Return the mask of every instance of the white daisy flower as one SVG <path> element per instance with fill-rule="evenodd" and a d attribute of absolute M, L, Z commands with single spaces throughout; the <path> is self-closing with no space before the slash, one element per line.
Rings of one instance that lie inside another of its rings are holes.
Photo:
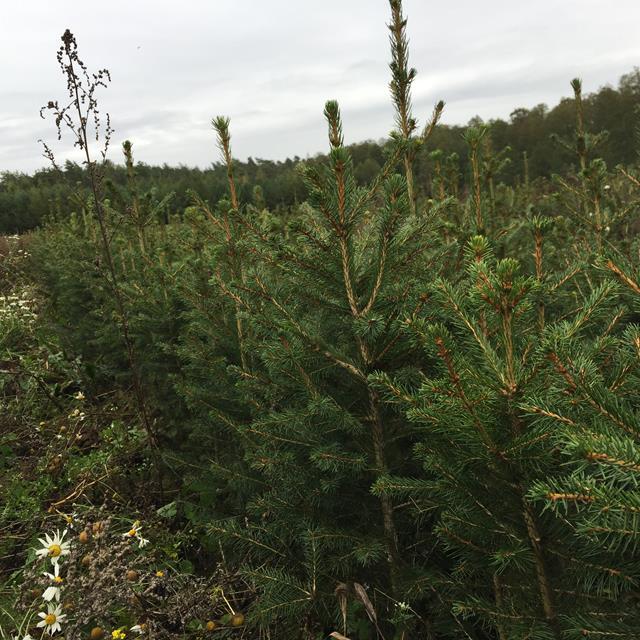
<path fill-rule="evenodd" d="M 44 575 L 50 579 L 53 584 L 46 588 L 42 596 L 45 601 L 49 602 L 55 599 L 59 603 L 61 591 L 61 586 L 63 582 L 63 578 L 59 576 L 59 563 L 53 564 L 54 570 L 53 574 L 45 572 Z"/>
<path fill-rule="evenodd" d="M 73 530 L 76 526 L 78 518 L 78 513 L 74 511 L 73 513 L 67 514 L 61 512 L 57 512 L 64 518 L 68 528 Z"/>
<path fill-rule="evenodd" d="M 149 540 L 145 538 L 140 535 L 140 531 L 142 527 L 140 521 L 136 520 L 131 526 L 131 527 L 126 533 L 122 534 L 122 537 L 130 539 L 134 539 L 138 541 L 139 548 L 142 548 L 148 544 Z"/>
<path fill-rule="evenodd" d="M 61 605 L 54 605 L 49 603 L 47 612 L 41 612 L 37 614 L 42 620 L 35 625 L 39 628 L 44 627 L 44 631 L 51 635 L 62 629 L 61 624 L 59 623 L 66 621 L 66 615 L 62 613 L 62 609 Z"/>
<path fill-rule="evenodd" d="M 62 556 L 70 554 L 70 541 L 63 541 L 67 531 L 63 531 L 62 536 L 57 529 L 54 536 L 50 536 L 46 533 L 44 539 L 39 537 L 39 541 L 42 545 L 42 548 L 36 550 L 36 555 L 40 558 L 49 557 L 54 565 L 58 563 L 59 560 Z"/>
<path fill-rule="evenodd" d="M 138 536 L 138 531 L 142 528 L 140 523 L 137 519 L 131 526 L 130 531 L 129 529 L 126 533 L 122 534 L 123 537 L 128 538 L 134 538 Z"/>
<path fill-rule="evenodd" d="M 122 533 L 122 537 L 127 538 L 131 540 L 137 540 L 139 548 L 142 548 L 149 544 L 149 540 L 145 538 L 140 535 L 140 531 L 142 527 L 140 521 L 136 520 L 131 526 L 130 530 L 123 534 Z"/>
<path fill-rule="evenodd" d="M 144 624 L 137 624 L 131 627 L 130 631 L 134 632 L 140 635 L 143 634 L 146 628 L 146 624 L 142 623 Z"/>
<path fill-rule="evenodd" d="M 142 548 L 149 544 L 149 540 L 139 535 L 137 536 L 138 542 L 139 549 L 140 548 Z"/>

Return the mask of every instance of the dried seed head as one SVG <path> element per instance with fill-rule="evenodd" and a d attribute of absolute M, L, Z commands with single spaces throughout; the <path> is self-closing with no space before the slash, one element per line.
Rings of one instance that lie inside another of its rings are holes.
<path fill-rule="evenodd" d="M 235 613 L 231 618 L 230 622 L 231 626 L 236 627 L 242 626 L 243 625 L 245 620 L 245 616 L 241 613 Z"/>

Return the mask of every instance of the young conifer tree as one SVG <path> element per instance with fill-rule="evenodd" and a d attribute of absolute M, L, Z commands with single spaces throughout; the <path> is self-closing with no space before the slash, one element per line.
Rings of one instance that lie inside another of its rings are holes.
<path fill-rule="evenodd" d="M 552 442 L 562 457 L 562 464 L 547 478 L 540 479 L 530 489 L 530 497 L 556 516 L 569 550 L 555 559 L 561 567 L 573 567 L 576 590 L 588 598 L 588 602 L 574 609 L 564 623 L 568 638 L 616 637 L 625 639 L 637 636 L 637 621 L 639 617 L 640 545 L 640 433 L 638 387 L 640 380 L 640 331 L 637 321 L 640 310 L 640 274 L 636 264 L 621 252 L 610 248 L 598 264 L 611 281 L 609 287 L 617 285 L 616 307 L 607 315 L 601 330 L 580 340 L 562 324 L 550 337 L 548 356 L 554 368 L 547 394 L 531 400 L 523 408 L 552 434 Z M 638 242 L 636 238 L 629 247 L 637 256 Z"/>
<path fill-rule="evenodd" d="M 180 432 L 184 440 L 176 461 L 183 474 L 182 496 L 185 512 L 191 522 L 201 524 L 230 513 L 243 512 L 246 496 L 253 487 L 250 468 L 243 463 L 244 440 L 240 435 L 241 425 L 246 425 L 256 407 L 255 399 L 246 399 L 237 380 L 250 375 L 251 359 L 247 347 L 244 320 L 239 298 L 233 292 L 233 287 L 242 287 L 245 269 L 241 251 L 242 228 L 239 223 L 240 202 L 236 185 L 228 118 L 216 117 L 212 122 L 227 179 L 228 195 L 213 205 L 195 192 L 191 193 L 193 204 L 185 213 L 185 234 L 182 240 L 180 274 L 175 281 L 183 310 L 181 316 L 183 322 L 175 352 L 180 364 L 179 373 L 173 377 L 174 386 L 189 408 Z"/>
<path fill-rule="evenodd" d="M 413 440 L 404 418 L 388 410 L 367 378 L 376 369 L 402 376 L 412 376 L 412 348 L 403 330 L 404 318 L 414 316 L 427 301 L 422 295 L 425 279 L 440 267 L 433 241 L 438 205 L 414 213 L 407 179 L 394 173 L 419 142 L 395 135 L 389 156 L 379 175 L 367 187 L 357 187 L 350 155 L 344 144 L 341 115 L 336 101 L 328 101 L 325 108 L 330 148 L 327 164 L 306 166 L 304 175 L 310 195 L 284 235 L 271 233 L 249 207 L 232 207 L 230 213 L 237 229 L 237 251 L 244 256 L 242 274 L 220 274 L 220 285 L 236 305 L 251 361 L 237 369 L 240 387 L 253 407 L 253 420 L 233 422 L 238 445 L 242 447 L 246 471 L 240 479 L 226 474 L 227 492 L 236 489 L 245 496 L 247 517 L 220 521 L 210 529 L 234 546 L 242 559 L 242 570 L 260 592 L 251 617 L 264 625 L 285 621 L 289 630 L 302 627 L 304 635 L 339 627 L 344 634 L 362 624 L 374 633 L 390 627 L 394 604 L 415 585 L 413 533 L 406 525 L 404 511 L 388 495 L 372 496 L 371 487 L 379 478 L 414 465 L 405 455 Z M 439 103 L 418 144 L 426 142 L 443 109 Z M 401 65 L 393 79 L 404 77 L 408 70 Z M 394 17 L 401 6 L 395 0 L 391 4 Z"/>
<path fill-rule="evenodd" d="M 577 545 L 568 538 L 565 523 L 542 510 L 529 493 L 535 486 L 539 497 L 543 480 L 555 474 L 562 459 L 555 444 L 563 414 L 556 397 L 566 391 L 553 372 L 556 344 L 579 343 L 583 336 L 605 329 L 610 318 L 612 285 L 598 285 L 569 320 L 547 317 L 545 325 L 540 321 L 537 290 L 541 282 L 534 276 L 523 275 L 517 261 L 509 258 L 496 261 L 485 238 L 472 238 L 467 250 L 467 277 L 456 284 L 439 279 L 432 288 L 433 301 L 439 305 L 440 316 L 414 321 L 411 328 L 417 341 L 424 346 L 427 363 L 438 363 L 438 374 L 425 377 L 419 390 L 412 390 L 382 374 L 375 376 L 388 397 L 404 406 L 411 421 L 424 435 L 415 452 L 427 475 L 423 478 L 388 477 L 378 480 L 375 492 L 414 501 L 418 515 L 427 508 L 438 508 L 437 534 L 454 562 L 450 575 L 440 586 L 456 618 L 477 627 L 491 628 L 502 640 L 515 637 L 560 638 L 573 631 L 573 621 L 593 609 L 596 592 L 616 581 L 619 590 L 624 578 L 609 578 L 602 552 L 589 569 L 584 561 L 595 548 Z M 624 566 L 632 558 L 618 557 Z M 617 591 L 612 587 L 608 593 L 609 600 Z M 540 397 L 549 400 L 541 406 Z"/>
<path fill-rule="evenodd" d="M 405 464 L 404 450 L 411 438 L 402 421 L 388 413 L 366 378 L 374 369 L 404 370 L 409 346 L 402 334 L 402 318 L 416 312 L 424 303 L 420 296 L 423 275 L 434 268 L 434 253 L 428 240 L 432 217 L 411 215 L 405 179 L 389 173 L 400 155 L 400 146 L 388 161 L 384 174 L 369 189 L 356 188 L 350 158 L 342 143 L 340 115 L 335 101 L 325 107 L 331 146 L 329 165 L 306 171 L 312 199 L 302 210 L 289 241 L 263 234 L 248 215 L 238 212 L 255 256 L 243 285 L 236 284 L 232 293 L 248 320 L 252 349 L 259 359 L 256 369 L 241 377 L 248 397 L 257 405 L 253 422 L 237 426 L 247 465 L 256 475 L 254 491 L 247 508 L 252 516 L 249 527 L 221 525 L 218 531 L 237 541 L 249 542 L 245 563 L 262 592 L 255 612 L 266 620 L 303 615 L 312 620 L 326 619 L 338 580 L 347 583 L 371 581 L 390 595 L 401 593 L 404 571 L 403 544 L 392 499 L 372 497 L 369 490 L 376 478 Z"/>
<path fill-rule="evenodd" d="M 597 148 L 609 137 L 606 131 L 590 132 L 582 91 L 582 82 L 578 77 L 570 82 L 574 94 L 575 116 L 575 125 L 572 139 L 565 139 L 556 135 L 551 136 L 566 152 L 574 157 L 576 164 L 576 171 L 567 177 L 554 176 L 555 180 L 563 190 L 557 196 L 571 221 L 571 236 L 577 235 L 579 242 L 579 252 L 583 255 L 601 255 L 612 228 L 625 214 L 619 208 L 611 206 L 609 176 L 608 168 L 604 160 L 596 156 Z M 568 242 L 574 241 L 572 237 Z"/>
<path fill-rule="evenodd" d="M 473 237 L 466 247 L 467 276 L 438 280 L 431 289 L 431 311 L 411 323 L 410 330 L 425 351 L 424 378 L 418 390 L 383 374 L 374 376 L 387 400 L 398 403 L 424 437 L 414 450 L 425 471 L 424 477 L 387 477 L 376 483 L 376 493 L 414 501 L 417 520 L 428 509 L 438 512 L 437 535 L 455 564 L 438 587 L 454 616 L 461 637 L 472 637 L 527 638 L 634 637 L 640 564 L 636 560 L 638 539 L 636 473 L 638 454 L 637 402 L 631 389 L 638 383 L 637 312 L 640 289 L 631 246 L 619 251 L 598 241 L 598 229 L 590 226 L 570 249 L 575 252 L 583 241 L 593 248 L 580 263 L 566 267 L 562 215 L 552 219 L 536 214 L 525 222 L 529 232 L 530 260 L 497 259 L 485 237 Z M 484 203 L 481 183 L 475 202 Z M 622 284 L 628 293 L 621 299 L 618 288 Z M 604 175 L 602 184 L 613 182 L 613 176 Z M 440 374 L 428 373 L 438 363 Z M 584 166 L 598 166 L 597 158 Z"/>

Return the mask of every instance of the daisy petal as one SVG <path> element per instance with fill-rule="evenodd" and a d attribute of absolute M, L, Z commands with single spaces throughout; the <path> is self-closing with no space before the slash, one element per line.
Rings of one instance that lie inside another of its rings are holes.
<path fill-rule="evenodd" d="M 55 597 L 59 590 L 57 587 L 49 586 L 44 592 L 42 596 L 42 597 L 45 601 L 50 602 Z"/>

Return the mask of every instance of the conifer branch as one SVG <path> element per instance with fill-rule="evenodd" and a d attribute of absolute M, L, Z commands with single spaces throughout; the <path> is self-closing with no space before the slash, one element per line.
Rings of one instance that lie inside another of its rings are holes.
<path fill-rule="evenodd" d="M 258 276 L 255 276 L 255 280 L 259 287 L 261 295 L 264 299 L 270 302 L 290 323 L 291 327 L 295 329 L 296 333 L 308 343 L 316 351 L 320 353 L 340 367 L 348 371 L 355 377 L 361 381 L 366 382 L 366 377 L 363 372 L 354 365 L 341 359 L 331 352 L 322 346 L 308 334 L 300 324 L 282 304 L 273 296 L 268 292 L 268 288 Z"/>
<path fill-rule="evenodd" d="M 235 214 L 239 214 L 239 204 L 233 171 L 233 161 L 231 151 L 231 139 L 229 129 L 229 118 L 218 116 L 212 120 L 212 125 L 217 134 L 218 144 L 226 166 L 232 209 Z M 223 219 L 228 249 L 232 265 L 232 274 L 244 282 L 244 271 L 236 251 L 235 242 L 227 212 L 225 210 Z M 247 358 L 243 323 L 237 308 L 235 318 L 239 352 L 242 369 L 248 371 L 248 362 Z"/>
<path fill-rule="evenodd" d="M 416 70 L 409 67 L 408 56 L 408 41 L 406 35 L 406 29 L 407 21 L 402 12 L 402 0 L 390 0 L 391 16 L 391 22 L 388 26 L 390 33 L 391 54 L 392 58 L 389 65 L 392 77 L 389 85 L 396 112 L 396 122 L 400 136 L 407 146 L 417 127 L 417 123 L 412 114 L 411 95 L 411 86 L 416 76 Z M 415 214 L 415 203 L 413 170 L 412 163 L 414 152 L 408 145 L 404 155 L 405 176 L 407 183 L 407 190 L 411 209 Z"/>
<path fill-rule="evenodd" d="M 628 275 L 610 259 L 606 263 L 606 267 L 611 271 L 626 285 L 635 293 L 640 295 L 640 285 Z"/>

